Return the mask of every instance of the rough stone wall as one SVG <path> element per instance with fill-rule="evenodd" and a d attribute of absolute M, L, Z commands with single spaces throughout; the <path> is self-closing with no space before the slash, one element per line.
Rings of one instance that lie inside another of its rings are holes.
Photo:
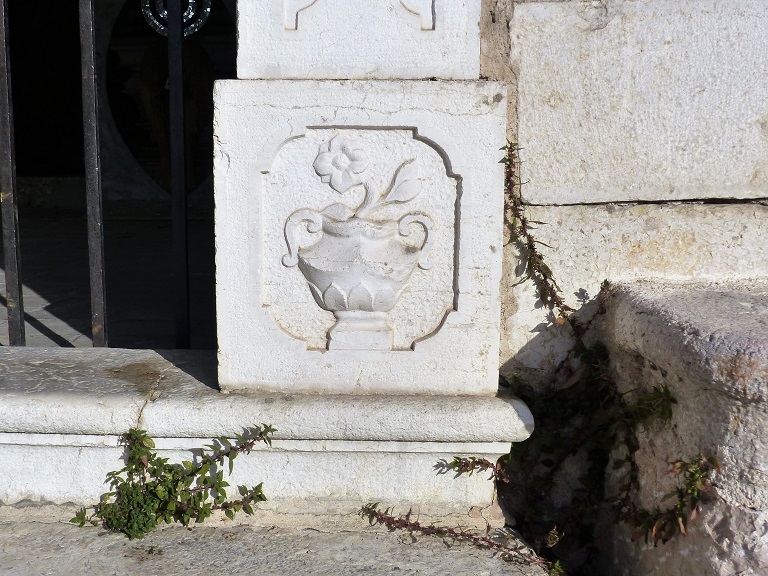
<path fill-rule="evenodd" d="M 685 283 L 768 277 L 768 120 L 768 35 L 768 4 L 760 0 L 616 0 L 574 1 L 484 0 L 482 22 L 482 74 L 507 83 L 510 97 L 508 137 L 521 145 L 523 192 L 542 252 L 569 305 L 586 319 L 596 310 L 594 299 L 604 278 L 618 284 L 644 279 Z M 765 404 L 728 394 L 703 381 L 691 368 L 661 369 L 645 354 L 619 346 L 608 336 L 617 377 L 624 390 L 668 384 L 679 401 L 673 425 L 654 425 L 641 432 L 637 461 L 643 471 L 639 503 L 653 509 L 672 486 L 667 461 L 704 452 L 728 457 L 720 481 L 721 495 L 691 525 L 688 536 L 658 547 L 630 541 L 631 528 L 612 523 L 603 540 L 606 547 L 604 573 L 617 575 L 764 574 L 768 564 L 763 459 L 760 455 L 765 419 Z M 537 303 L 536 291 L 530 282 L 520 283 L 520 256 L 515 246 L 507 245 L 503 253 L 501 375 L 517 375 L 542 390 L 559 385 L 553 376 L 573 346 L 569 326 L 556 327 L 549 312 Z M 664 341 L 673 357 L 679 341 Z M 508 25 L 509 39 L 501 31 Z"/>
<path fill-rule="evenodd" d="M 669 473 L 669 463 L 680 459 L 689 461 L 698 454 L 717 457 L 722 469 L 712 475 L 718 497 L 702 504 L 699 515 L 688 522 L 688 534 L 658 546 L 631 539 L 632 526 L 614 524 L 603 538 L 607 545 L 605 573 L 620 576 L 662 576 L 684 574 L 719 575 L 763 575 L 768 569 L 768 449 L 764 433 L 768 419 L 768 299 L 768 281 L 751 280 L 745 281 L 690 283 L 642 282 L 628 283 L 615 290 L 606 316 L 601 321 L 603 336 L 610 347 L 614 373 L 621 392 L 630 400 L 665 385 L 676 399 L 671 422 L 656 421 L 638 430 L 639 449 L 634 457 L 640 471 L 640 485 L 635 502 L 647 510 L 670 507 L 675 500 L 664 500 L 665 495 L 674 491 L 680 480 Z M 612 472 L 608 493 L 616 492 L 622 481 L 621 472 Z"/>
<path fill-rule="evenodd" d="M 481 74 L 507 83 L 510 92 L 508 138 L 521 144 L 523 196 L 531 206 L 531 218 L 541 222 L 534 235 L 552 248 L 540 247 L 569 305 L 579 309 L 597 293 L 601 281 L 643 277 L 689 279 L 762 276 L 768 274 L 768 255 L 762 239 L 768 199 L 768 145 L 765 94 L 768 89 L 768 4 L 757 0 L 741 0 L 725 3 L 708 0 L 649 0 L 541 1 L 483 0 Z M 531 283 L 518 284 L 520 259 L 516 246 L 506 245 L 502 289 L 502 329 L 500 363 L 503 375 L 518 374 L 543 386 L 549 385 L 554 368 L 565 358 L 569 345 L 560 328 L 550 326 L 548 311 L 538 306 Z"/>

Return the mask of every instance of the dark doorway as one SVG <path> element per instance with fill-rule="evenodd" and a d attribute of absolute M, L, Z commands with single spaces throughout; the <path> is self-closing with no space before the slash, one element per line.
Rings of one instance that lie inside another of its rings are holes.
<path fill-rule="evenodd" d="M 85 203 L 79 23 L 77 0 L 9 0 L 10 53 L 14 111 L 21 247 L 21 274 L 24 285 L 28 346 L 90 346 L 90 316 L 87 232 Z M 109 44 L 99 53 L 102 141 L 106 291 L 109 346 L 131 348 L 174 348 L 170 196 L 163 191 L 162 139 L 141 101 L 142 67 L 164 41 L 144 20 L 139 0 L 112 3 L 119 14 L 101 25 L 112 27 Z M 213 214 L 212 151 L 212 80 L 235 76 L 236 40 L 235 18 L 222 0 L 213 0 L 210 21 L 188 41 L 197 54 L 189 62 L 204 62 L 206 82 L 194 84 L 194 134 L 188 150 L 189 178 L 189 275 L 192 348 L 216 348 Z M 130 196 L 113 190 L 130 181 Z M 7 344 L 7 332 L 1 331 L 0 344 Z"/>
<path fill-rule="evenodd" d="M 17 167 L 17 176 L 51 177 L 84 176 L 81 85 L 80 74 L 80 46 L 77 2 L 73 0 L 51 0 L 45 1 L 9 0 L 10 45 Z"/>

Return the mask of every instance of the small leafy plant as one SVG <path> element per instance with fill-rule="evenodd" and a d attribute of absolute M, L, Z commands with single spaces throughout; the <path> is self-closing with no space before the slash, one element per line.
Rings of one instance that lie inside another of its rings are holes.
<path fill-rule="evenodd" d="M 519 145 L 510 141 L 503 148 L 507 207 L 505 218 L 511 241 L 519 247 L 522 264 L 521 282 L 533 281 L 540 305 L 549 309 L 553 324 L 570 327 L 575 342 L 566 359 L 579 358 L 582 365 L 574 371 L 565 360 L 558 367 L 560 386 L 541 393 L 514 376 L 507 386 L 530 407 L 537 426 L 528 441 L 512 446 L 510 453 L 495 463 L 480 458 L 459 456 L 439 466 L 443 472 L 451 470 L 458 475 L 489 471 L 501 495 L 517 512 L 517 526 L 538 552 L 550 558 L 565 558 L 583 572 L 601 552 L 595 538 L 597 525 L 607 517 L 635 526 L 634 537 L 664 543 L 677 534 L 686 535 L 688 523 L 696 518 L 700 506 L 712 492 L 711 471 L 720 469 L 717 460 L 699 455 L 689 462 L 681 460 L 672 463 L 671 473 L 684 475 L 684 482 L 666 497 L 677 498 L 675 505 L 668 509 L 645 510 L 635 504 L 641 471 L 634 456 L 640 447 L 637 429 L 657 421 L 670 422 L 677 401 L 667 385 L 655 386 L 649 391 L 637 393 L 631 403 L 610 375 L 608 350 L 601 343 L 589 344 L 586 336 L 594 320 L 604 313 L 611 283 L 604 281 L 597 299 L 598 311 L 585 323 L 567 303 L 538 246 L 548 246 L 534 238 L 536 222 L 528 219 L 521 192 Z M 570 502 L 564 504 L 556 499 L 556 485 L 568 476 L 562 471 L 574 462 L 583 462 L 583 475 L 566 480 L 573 483 Z M 605 494 L 611 460 L 615 471 L 621 471 L 617 494 Z M 614 458 L 617 449 L 624 453 L 624 457 Z"/>
<path fill-rule="evenodd" d="M 635 518 L 636 528 L 632 536 L 635 541 L 644 534 L 646 543 L 652 541 L 655 545 L 659 542 L 664 544 L 677 534 L 686 535 L 689 522 L 695 520 L 700 511 L 700 505 L 712 497 L 714 493 L 714 487 L 709 476 L 713 470 L 720 471 L 720 463 L 716 457 L 707 458 L 699 454 L 689 461 L 678 460 L 670 463 L 671 467 L 670 474 L 682 476 L 683 480 L 681 484 L 665 496 L 663 500 L 677 498 L 674 506 L 664 511 L 642 511 Z"/>
<path fill-rule="evenodd" d="M 670 421 L 672 418 L 672 406 L 678 403 L 665 383 L 662 387 L 654 386 L 651 391 L 643 396 L 635 405 L 632 409 L 632 417 L 636 423 L 645 425 L 655 419 L 659 419 L 663 421 Z"/>
<path fill-rule="evenodd" d="M 222 436 L 206 447 L 209 451 L 201 450 L 195 462 L 185 460 L 180 464 L 170 464 L 167 458 L 158 457 L 153 451 L 155 444 L 146 431 L 133 428 L 121 437 L 121 444 L 125 446 L 126 467 L 106 474 L 111 491 L 102 495 L 99 503 L 93 506 L 91 515 L 86 508 L 81 508 L 70 522 L 83 526 L 87 523 L 97 525 L 100 520 L 107 529 L 126 534 L 130 539 L 141 538 L 161 523 L 179 522 L 186 527 L 193 518 L 198 523 L 202 522 L 216 510 L 221 510 L 232 520 L 237 512 L 254 513 L 253 504 L 266 500 L 261 483 L 252 488 L 238 486 L 240 499 L 227 500 L 227 483 L 222 469 L 226 461 L 231 475 L 234 460 L 238 454 L 250 452 L 256 444 L 262 442 L 270 446 L 275 428 L 265 424 L 247 430 L 241 435 L 236 435 L 235 443 Z"/>

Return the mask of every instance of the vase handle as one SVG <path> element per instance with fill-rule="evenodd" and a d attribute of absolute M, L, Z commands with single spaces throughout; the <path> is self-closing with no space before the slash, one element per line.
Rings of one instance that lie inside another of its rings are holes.
<path fill-rule="evenodd" d="M 297 228 L 304 224 L 308 233 L 315 234 L 321 232 L 323 222 L 322 215 L 317 211 L 310 209 L 299 209 L 292 213 L 287 219 L 284 226 L 284 233 L 286 242 L 288 249 L 288 253 L 283 256 L 282 261 L 283 265 L 287 267 L 292 267 L 298 264 L 299 241 L 297 235 Z"/>
<path fill-rule="evenodd" d="M 399 220 L 398 225 L 399 232 L 401 236 L 409 236 L 412 232 L 410 225 L 415 223 L 423 227 L 425 234 L 424 242 L 420 248 L 420 253 L 418 263 L 419 268 L 426 270 L 432 268 L 433 263 L 429 261 L 427 257 L 434 240 L 433 234 L 431 233 L 433 222 L 431 218 L 425 214 L 413 213 L 406 215 Z"/>

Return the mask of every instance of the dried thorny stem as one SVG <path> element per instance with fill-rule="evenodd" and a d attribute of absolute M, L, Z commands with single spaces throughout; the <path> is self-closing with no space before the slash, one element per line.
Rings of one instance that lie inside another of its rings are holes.
<path fill-rule="evenodd" d="M 363 517 L 368 519 L 371 525 L 380 524 L 391 530 L 403 530 L 411 534 L 418 533 L 427 536 L 436 536 L 470 543 L 476 546 L 496 550 L 504 560 L 516 560 L 540 567 L 552 575 L 560 575 L 565 573 L 558 564 L 551 563 L 526 550 L 525 546 L 510 547 L 509 542 L 499 543 L 489 537 L 487 532 L 483 535 L 464 529 L 457 529 L 443 526 L 423 525 L 416 520 L 410 519 L 410 513 L 405 516 L 395 516 L 389 513 L 389 508 L 383 511 L 378 509 L 378 503 L 370 503 L 362 508 L 359 513 Z M 524 570 L 518 566 L 519 573 L 525 574 Z"/>
<path fill-rule="evenodd" d="M 444 462 L 444 468 L 455 471 L 457 476 L 467 473 L 470 477 L 474 472 L 483 472 L 490 470 L 492 475 L 487 479 L 507 483 L 511 481 L 510 480 L 502 465 L 498 463 L 494 463 L 484 458 L 480 458 L 472 456 L 468 457 L 455 456 L 451 462 Z"/>
<path fill-rule="evenodd" d="M 526 260 L 526 266 L 522 282 L 529 279 L 533 280 L 537 288 L 541 302 L 550 308 L 557 310 L 561 322 L 565 321 L 574 309 L 567 305 L 561 295 L 561 291 L 553 276 L 552 272 L 539 251 L 537 245 L 545 245 L 534 237 L 531 231 L 531 224 L 526 215 L 521 192 L 519 145 L 509 141 L 506 146 L 501 149 L 507 153 L 501 162 L 505 164 L 505 189 L 507 198 L 508 208 L 505 212 L 505 222 L 511 234 L 512 240 L 519 245 L 521 253 Z"/>

